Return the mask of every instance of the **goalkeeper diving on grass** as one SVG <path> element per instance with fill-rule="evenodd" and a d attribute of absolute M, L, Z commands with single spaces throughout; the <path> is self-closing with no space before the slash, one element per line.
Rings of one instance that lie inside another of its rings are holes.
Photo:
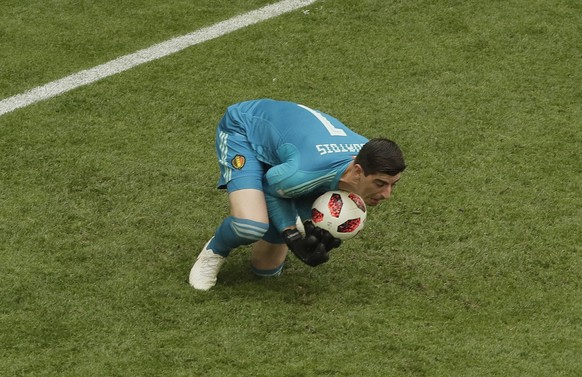
<path fill-rule="evenodd" d="M 328 261 L 330 250 L 339 246 L 342 241 L 310 223 L 312 202 L 322 194 L 332 190 L 341 190 L 357 194 L 371 207 L 390 197 L 406 166 L 401 149 L 395 142 L 385 138 L 368 139 L 354 132 L 332 116 L 297 103 L 267 99 L 260 99 L 238 103 L 228 107 L 216 130 L 216 148 L 220 169 L 218 188 L 227 190 L 231 214 L 222 221 L 212 237 L 203 248 L 190 272 L 189 282 L 195 289 L 208 290 L 216 284 L 218 273 L 232 250 L 244 245 L 252 245 L 251 266 L 255 274 L 266 277 L 280 275 L 289 249 L 302 262 L 313 267 Z M 305 227 L 304 235 L 297 228 L 298 216 Z"/>

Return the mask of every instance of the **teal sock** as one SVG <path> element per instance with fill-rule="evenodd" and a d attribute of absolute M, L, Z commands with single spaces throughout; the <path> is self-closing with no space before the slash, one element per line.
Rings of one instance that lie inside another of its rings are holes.
<path fill-rule="evenodd" d="M 232 216 L 229 216 L 221 223 L 208 247 L 210 249 L 214 252 L 225 257 L 227 257 L 232 249 L 245 245 L 251 244 L 261 239 L 267 231 L 269 227 L 269 224 L 246 219 L 237 218 Z"/>
<path fill-rule="evenodd" d="M 263 269 L 259 269 L 253 266 L 250 267 L 252 267 L 252 271 L 258 276 L 263 277 L 275 277 L 279 276 L 282 272 L 284 266 L 283 262 L 281 265 L 273 269 L 267 269 L 269 270 Z"/>

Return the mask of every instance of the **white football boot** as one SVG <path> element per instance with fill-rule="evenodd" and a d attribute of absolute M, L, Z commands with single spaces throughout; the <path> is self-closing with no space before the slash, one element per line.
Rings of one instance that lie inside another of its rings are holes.
<path fill-rule="evenodd" d="M 226 260 L 226 258 L 213 252 L 208 246 L 212 239 L 208 241 L 199 255 L 189 274 L 189 282 L 192 287 L 199 290 L 208 290 L 216 284 L 218 272 Z"/>

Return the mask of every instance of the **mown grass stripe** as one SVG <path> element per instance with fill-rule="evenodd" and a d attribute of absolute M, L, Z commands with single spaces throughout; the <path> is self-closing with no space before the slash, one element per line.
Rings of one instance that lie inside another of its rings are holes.
<path fill-rule="evenodd" d="M 317 0 L 283 0 L 243 14 L 179 37 L 165 41 L 94 67 L 65 77 L 0 101 L 0 116 L 13 111 L 59 95 L 77 88 L 130 69 L 139 65 L 159 59 L 203 42 L 211 40 L 243 28 L 314 3 Z"/>

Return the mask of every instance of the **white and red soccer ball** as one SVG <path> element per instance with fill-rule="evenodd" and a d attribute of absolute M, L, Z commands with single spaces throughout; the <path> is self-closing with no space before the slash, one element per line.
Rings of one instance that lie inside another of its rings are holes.
<path fill-rule="evenodd" d="M 325 193 L 315 200 L 312 206 L 312 221 L 314 225 L 330 232 L 334 237 L 345 240 L 355 237 L 364 227 L 367 214 L 367 210 L 364 200 L 357 194 L 339 190 L 337 191 L 330 191 Z"/>

